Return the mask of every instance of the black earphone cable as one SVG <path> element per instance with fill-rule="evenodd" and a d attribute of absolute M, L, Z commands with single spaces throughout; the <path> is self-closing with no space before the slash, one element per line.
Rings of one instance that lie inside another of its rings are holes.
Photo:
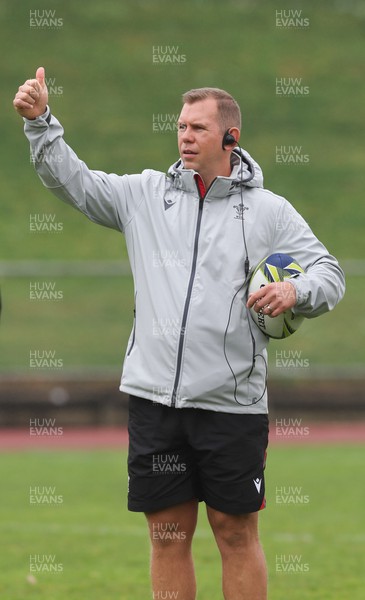
<path fill-rule="evenodd" d="M 245 254 L 244 269 L 245 277 L 242 284 L 235 293 L 231 302 L 227 323 L 224 335 L 224 341 L 223 348 L 225 359 L 233 377 L 234 383 L 234 389 L 233 394 L 235 402 L 242 406 L 251 406 L 258 403 L 263 397 L 266 391 L 267 387 L 268 366 L 265 357 L 261 354 L 256 354 L 256 344 L 252 329 L 251 318 L 247 307 L 248 291 L 248 286 L 247 286 L 245 298 L 245 308 L 252 346 L 252 361 L 251 368 L 246 379 L 248 381 L 255 367 L 256 362 L 256 358 L 260 357 L 264 361 L 265 367 L 265 383 L 263 392 L 259 398 L 254 398 L 251 403 L 244 404 L 237 399 L 237 392 L 238 384 L 236 375 L 229 361 L 226 350 L 226 341 L 233 308 L 234 301 L 247 282 L 250 271 L 250 266 L 248 253 L 248 249 L 245 232 L 244 221 L 243 188 L 243 172 L 242 161 L 243 151 L 238 141 L 227 130 L 223 138 L 222 147 L 231 144 L 236 143 L 240 151 L 240 159 L 241 163 L 240 168 L 240 212 L 243 242 Z"/>

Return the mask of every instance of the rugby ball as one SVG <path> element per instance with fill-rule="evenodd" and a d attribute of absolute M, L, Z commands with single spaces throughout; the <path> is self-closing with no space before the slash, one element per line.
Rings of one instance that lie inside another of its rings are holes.
<path fill-rule="evenodd" d="M 260 262 L 254 271 L 250 280 L 248 293 L 250 294 L 258 290 L 265 285 L 275 282 L 282 282 L 304 272 L 304 271 L 294 258 L 285 254 L 276 253 L 267 257 Z M 271 338 L 278 339 L 286 338 L 293 334 L 299 328 L 305 318 L 300 315 L 296 315 L 289 309 L 276 317 L 271 317 L 261 312 L 257 313 L 252 306 L 249 310 L 254 321 L 261 331 Z"/>

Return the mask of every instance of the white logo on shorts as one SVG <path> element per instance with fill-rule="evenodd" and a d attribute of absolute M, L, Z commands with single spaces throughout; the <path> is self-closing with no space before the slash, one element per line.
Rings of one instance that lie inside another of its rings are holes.
<path fill-rule="evenodd" d="M 253 480 L 254 483 L 258 493 L 260 493 L 262 481 L 262 479 L 257 478 Z"/>

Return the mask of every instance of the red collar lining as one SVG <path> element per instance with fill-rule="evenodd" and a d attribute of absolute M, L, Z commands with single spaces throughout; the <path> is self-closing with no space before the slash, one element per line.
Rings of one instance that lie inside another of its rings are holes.
<path fill-rule="evenodd" d="M 206 188 L 202 179 L 200 175 L 199 174 L 195 174 L 194 176 L 195 180 L 197 183 L 199 191 L 200 197 L 200 198 L 204 198 L 206 193 Z"/>

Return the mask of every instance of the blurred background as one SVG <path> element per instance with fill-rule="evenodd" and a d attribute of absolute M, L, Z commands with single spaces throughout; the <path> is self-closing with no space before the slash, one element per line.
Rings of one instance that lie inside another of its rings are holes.
<path fill-rule="evenodd" d="M 22 122 L 11 106 L 16 89 L 41 65 L 45 66 L 52 111 L 65 127 L 65 139 L 90 168 L 123 174 L 150 168 L 164 171 L 177 159 L 176 120 L 180 110 L 182 92 L 193 87 L 210 86 L 225 88 L 241 103 L 243 118 L 242 144 L 263 168 L 265 187 L 289 199 L 347 271 L 347 295 L 334 312 L 306 324 L 289 340 L 270 343 L 271 411 L 323 410 L 347 417 L 358 416 L 363 404 L 365 315 L 361 309 L 365 290 L 364 210 L 364 150 L 365 83 L 363 57 L 364 4 L 356 0 L 289 2 L 239 0 L 191 0 L 181 3 L 141 0 L 76 2 L 51 0 L 13 2 L 1 0 L 1 167 L 0 267 L 2 300 L 0 425 L 23 426 L 38 403 L 44 415 L 56 414 L 65 422 L 116 424 L 124 420 L 124 399 L 117 389 L 132 318 L 133 288 L 122 234 L 96 226 L 44 190 L 35 174 Z M 31 357 L 45 358 L 42 368 L 35 367 Z"/>

